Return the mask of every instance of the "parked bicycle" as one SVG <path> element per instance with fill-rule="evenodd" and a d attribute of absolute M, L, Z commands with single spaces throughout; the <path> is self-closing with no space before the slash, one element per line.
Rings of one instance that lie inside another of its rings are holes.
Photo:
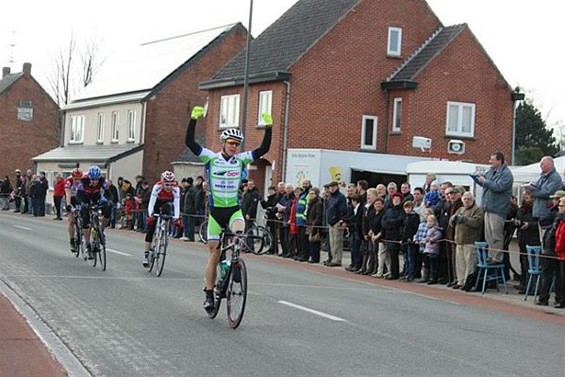
<path fill-rule="evenodd" d="M 255 225 L 246 232 L 247 243 L 244 246 L 244 251 L 248 252 L 252 252 L 259 255 L 263 254 L 269 250 L 273 242 L 273 237 L 270 231 L 265 227 L 261 225 Z M 206 220 L 201 223 L 199 230 L 200 241 L 207 245 L 207 232 L 208 220 Z"/>
<path fill-rule="evenodd" d="M 261 225 L 254 225 L 246 232 L 247 244 L 247 248 L 252 252 L 259 255 L 265 253 L 270 250 L 273 243 L 273 237 L 270 231 L 265 227 Z"/>
<path fill-rule="evenodd" d="M 225 298 L 226 300 L 228 324 L 234 329 L 239 326 L 242 320 L 246 304 L 247 290 L 247 276 L 246 265 L 244 261 L 240 256 L 241 249 L 245 247 L 246 235 L 236 235 L 224 231 L 221 235 L 219 249 L 220 247 L 220 262 L 218 265 L 218 279 L 214 289 L 214 297 L 215 301 L 214 310 L 208 313 L 210 318 L 215 318 L 219 311 L 221 300 Z M 227 251 L 231 251 L 229 260 L 226 256 Z"/>
<path fill-rule="evenodd" d="M 165 264 L 166 252 L 169 240 L 169 227 L 172 216 L 164 214 L 153 214 L 157 221 L 154 234 L 151 252 L 150 251 L 149 272 L 155 271 L 156 276 L 161 276 Z"/>

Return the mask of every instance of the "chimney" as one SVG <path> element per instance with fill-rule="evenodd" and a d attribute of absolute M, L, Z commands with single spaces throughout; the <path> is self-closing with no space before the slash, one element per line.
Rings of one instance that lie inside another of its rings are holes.
<path fill-rule="evenodd" d="M 31 77 L 31 63 L 24 63 L 23 65 L 23 69 L 24 77 L 29 78 Z"/>
<path fill-rule="evenodd" d="M 2 74 L 2 78 L 3 78 L 10 74 L 11 70 L 10 67 L 3 67 Z"/>

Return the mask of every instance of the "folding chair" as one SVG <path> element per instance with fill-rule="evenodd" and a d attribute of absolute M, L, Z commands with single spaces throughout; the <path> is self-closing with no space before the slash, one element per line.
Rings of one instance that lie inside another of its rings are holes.
<path fill-rule="evenodd" d="M 477 263 L 478 271 L 477 278 L 474 289 L 476 291 L 478 287 L 479 281 L 482 277 L 483 282 L 482 285 L 482 294 L 484 294 L 487 286 L 487 282 L 492 281 L 496 281 L 497 291 L 499 291 L 499 280 L 502 280 L 505 289 L 505 293 L 508 294 L 508 290 L 504 273 L 504 263 L 488 264 L 488 244 L 485 242 L 477 242 L 475 244 L 475 251 L 477 258 Z M 494 272 L 495 274 L 489 273 L 490 272 Z"/>
<path fill-rule="evenodd" d="M 528 262 L 528 276 L 529 274 L 527 285 L 525 291 L 524 301 L 526 301 L 529 293 L 533 277 L 536 279 L 534 293 L 534 300 L 537 298 L 540 280 L 541 269 L 540 268 L 540 262 L 541 246 L 534 246 L 526 245 L 527 254 Z"/>

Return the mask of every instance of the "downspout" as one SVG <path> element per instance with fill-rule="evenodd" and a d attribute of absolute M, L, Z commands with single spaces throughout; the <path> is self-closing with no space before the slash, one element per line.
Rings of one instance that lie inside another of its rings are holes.
<path fill-rule="evenodd" d="M 285 176 L 286 178 L 287 160 L 286 162 L 287 156 L 288 130 L 289 124 L 289 112 L 291 89 L 291 85 L 289 81 L 283 81 L 286 86 L 285 111 L 284 117 L 283 140 L 282 156 L 281 171 L 281 181 L 286 181 Z"/>
<path fill-rule="evenodd" d="M 384 154 L 387 154 L 388 148 L 388 142 L 389 130 L 388 126 L 389 118 L 390 96 L 390 93 L 388 89 L 384 89 L 386 98 L 385 103 L 386 107 L 385 114 L 385 141 Z"/>
<path fill-rule="evenodd" d="M 144 139 L 146 124 L 145 122 L 146 118 L 147 104 L 150 99 L 146 99 L 146 100 L 142 102 L 142 108 L 140 124 L 140 141 L 139 145 L 144 144 Z M 145 152 L 145 148 L 143 148 L 142 151 L 142 156 L 143 156 L 141 160 L 142 161 L 141 172 L 143 172 L 144 164 Z"/>

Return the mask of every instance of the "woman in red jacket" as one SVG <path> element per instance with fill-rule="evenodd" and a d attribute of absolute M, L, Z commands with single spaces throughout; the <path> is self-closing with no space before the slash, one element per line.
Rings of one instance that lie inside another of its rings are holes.
<path fill-rule="evenodd" d="M 554 307 L 563 309 L 565 306 L 565 198 L 561 198 L 558 207 L 558 213 L 554 224 L 555 234 L 554 232 L 555 242 L 555 253 L 559 263 L 559 276 L 556 280 L 556 285 L 559 285 L 559 287 L 556 286 L 556 296 L 559 300 Z"/>
<path fill-rule="evenodd" d="M 61 207 L 62 201 L 65 196 L 65 181 L 60 173 L 55 174 L 54 190 L 53 193 L 54 204 L 56 211 L 56 217 L 52 220 L 62 220 L 61 211 Z"/>

